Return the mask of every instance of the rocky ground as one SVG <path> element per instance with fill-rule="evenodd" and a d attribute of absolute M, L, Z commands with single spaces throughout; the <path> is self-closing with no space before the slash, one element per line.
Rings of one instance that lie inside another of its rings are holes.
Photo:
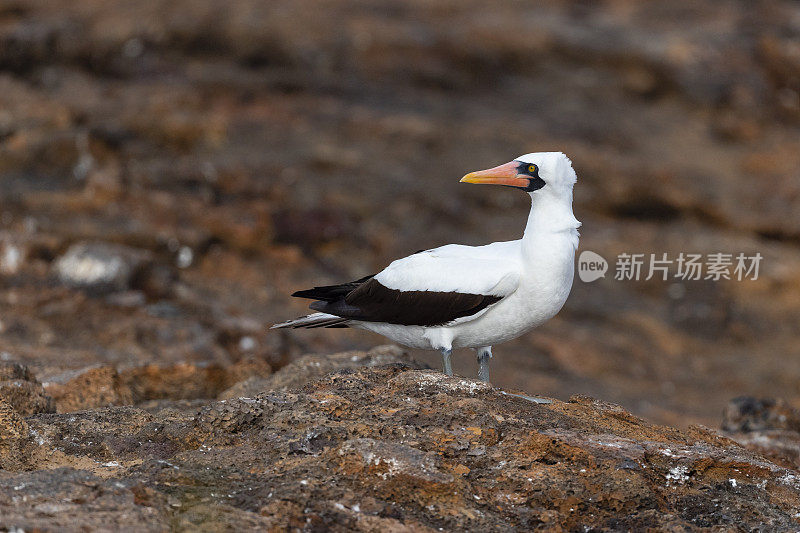
<path fill-rule="evenodd" d="M 684 431 L 650 424 L 613 404 L 580 395 L 543 405 L 532 402 L 529 396 L 427 369 L 393 346 L 368 351 L 305 357 L 262 379 L 257 387 L 222 401 L 165 400 L 61 414 L 44 414 L 51 408 L 32 399 L 15 407 L 0 399 L 0 530 L 162 531 L 167 530 L 242 531 L 248 529 L 330 531 L 488 531 L 693 530 L 718 527 L 722 530 L 773 531 L 795 529 L 800 521 L 800 476 L 796 470 L 772 461 L 701 425 Z M 15 366 L 21 382 L 36 383 L 28 371 Z M 252 377 L 233 388 L 252 388 Z M 26 405 L 39 414 L 21 416 Z"/>
<path fill-rule="evenodd" d="M 3 460 L 10 479 L 32 468 L 43 484 L 103 497 L 128 501 L 127 480 L 139 478 L 147 489 L 129 509 L 162 525 L 194 520 L 172 508 L 169 492 L 141 469 L 163 457 L 195 453 L 202 439 L 192 420 L 215 399 L 255 398 L 278 384 L 299 395 L 310 379 L 281 372 L 302 354 L 368 349 L 383 342 L 371 334 L 345 330 L 268 333 L 267 325 L 305 312 L 305 302 L 290 300 L 291 292 L 315 284 L 350 280 L 375 272 L 400 255 L 450 242 L 474 244 L 519 237 L 528 208 L 524 194 L 457 184 L 462 174 L 532 151 L 561 150 L 569 154 L 579 175 L 574 212 L 583 223 L 581 247 L 610 259 L 612 271 L 594 283 L 577 282 L 560 316 L 536 331 L 495 349 L 492 375 L 496 386 L 566 401 L 578 393 L 604 399 L 650 422 L 677 427 L 652 442 L 693 439 L 730 450 L 688 430 L 695 423 L 719 429 L 782 468 L 798 467 L 800 390 L 800 175 L 800 8 L 790 0 L 738 1 L 480 2 L 476 0 L 338 1 L 84 0 L 11 0 L 0 3 L 0 396 L 5 427 Z M 680 281 L 672 264 L 668 280 L 614 281 L 614 258 L 624 253 L 762 253 L 758 280 Z M 30 437 L 39 425 L 108 415 L 108 431 L 125 435 L 164 424 L 182 436 L 164 439 L 164 450 L 58 451 L 60 445 Z M 666 493 L 647 492 L 657 504 L 658 520 L 691 520 Z M 763 489 L 777 508 L 793 493 L 793 486 L 769 481 Z M 535 409 L 538 415 L 576 408 L 585 417 L 596 408 L 580 401 Z M 456 373 L 475 376 L 474 354 L 455 353 Z M 494 507 L 487 524 L 537 523 L 533 515 L 511 519 Z M 323 461 L 348 440 L 383 436 L 348 432 L 332 439 Z M 257 421 L 234 446 L 262 446 Z M 463 525 L 415 515 L 421 528 Z M 359 376 L 370 390 L 384 390 L 374 382 L 386 369 Z M 516 486 L 502 494 L 517 494 L 549 511 L 547 505 Z M 415 352 L 412 359 L 438 368 L 438 356 Z M 338 365 L 317 360 L 323 383 Z M 132 429 L 120 429 L 112 421 L 130 412 Z M 428 445 L 389 440 L 425 455 Z M 284 514 L 303 513 L 302 499 L 293 499 Z M 434 471 L 453 476 L 441 460 L 430 455 Z M 693 469 L 678 490 L 696 489 Z M 552 519 L 572 530 L 562 508 Z M 102 471 L 93 461 L 124 465 Z M 211 428 L 209 447 L 224 431 Z M 255 503 L 230 508 L 258 512 Z M 373 516 L 399 520 L 389 510 Z"/>

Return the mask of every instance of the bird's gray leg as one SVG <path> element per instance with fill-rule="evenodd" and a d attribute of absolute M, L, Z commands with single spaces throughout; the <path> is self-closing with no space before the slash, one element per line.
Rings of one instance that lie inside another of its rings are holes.
<path fill-rule="evenodd" d="M 492 357 L 491 346 L 488 346 L 477 349 L 477 354 L 479 365 L 479 371 L 478 376 L 481 381 L 489 383 L 489 365 Z M 543 398 L 538 398 L 520 394 L 510 393 L 501 390 L 502 394 L 521 398 L 536 404 L 549 404 L 553 401 Z"/>
<path fill-rule="evenodd" d="M 450 349 L 443 348 L 441 349 L 443 364 L 443 372 L 447 375 L 452 377 L 453 373 L 451 362 L 451 356 L 452 350 Z"/>
<path fill-rule="evenodd" d="M 490 382 L 489 366 L 492 356 L 491 345 L 477 349 L 477 355 L 479 366 L 478 378 L 482 381 L 488 383 Z"/>

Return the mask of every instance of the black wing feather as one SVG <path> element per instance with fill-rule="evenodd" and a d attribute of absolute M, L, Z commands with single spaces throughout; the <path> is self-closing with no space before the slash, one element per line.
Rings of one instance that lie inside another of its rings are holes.
<path fill-rule="evenodd" d="M 357 281 L 335 286 L 319 287 L 305 291 L 300 291 L 293 296 L 309 297 L 317 300 L 310 304 L 311 309 L 349 319 L 371 322 L 381 322 L 402 325 L 439 326 L 461 317 L 470 316 L 501 300 L 501 296 L 450 292 L 426 291 L 404 291 L 387 288 L 370 275 Z"/>
<path fill-rule="evenodd" d="M 293 297 L 297 297 L 332 302 L 344 297 L 368 280 L 374 277 L 373 274 L 348 283 L 326 286 L 315 287 L 311 289 L 299 291 L 292 294 Z"/>

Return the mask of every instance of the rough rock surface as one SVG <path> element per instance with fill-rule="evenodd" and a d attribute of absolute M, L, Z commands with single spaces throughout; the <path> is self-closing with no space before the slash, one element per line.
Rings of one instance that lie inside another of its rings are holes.
<path fill-rule="evenodd" d="M 415 368 L 406 357 L 383 348 L 378 354 L 349 353 L 331 357 L 329 366 L 341 368 L 289 387 L 298 368 L 288 366 L 275 374 L 273 383 L 286 385 L 251 396 L 192 405 L 163 403 L 157 408 L 111 407 L 66 414 L 37 414 L 24 419 L 5 402 L 0 402 L 0 528 L 49 531 L 69 529 L 206 530 L 286 529 L 347 531 L 526 530 L 688 530 L 713 527 L 753 530 L 797 529 L 800 504 L 800 472 L 777 464 L 704 427 L 694 426 L 685 431 L 647 423 L 615 405 L 584 397 L 540 405 L 480 382 Z M 355 368 L 351 359 L 389 363 Z"/>
<path fill-rule="evenodd" d="M 47 395 L 43 387 L 27 367 L 19 363 L 12 363 L 0 362 L 0 400 L 4 400 L 20 414 L 24 416 L 39 413 L 55 412 L 56 407 L 52 398 Z"/>
<path fill-rule="evenodd" d="M 87 368 L 74 372 L 69 372 L 60 376 L 55 376 L 49 379 L 45 388 L 47 392 L 55 401 L 57 411 L 62 413 L 92 408 L 129 404 L 133 402 L 133 395 L 130 389 L 126 384 L 121 382 L 119 375 L 114 367 L 101 366 Z"/>
<path fill-rule="evenodd" d="M 796 469 L 800 467 L 800 412 L 782 400 L 741 397 L 731 401 L 725 410 L 722 428 L 726 434 L 744 446 L 768 457 L 773 461 Z"/>
<path fill-rule="evenodd" d="M 393 363 L 401 362 L 411 368 L 430 368 L 426 365 L 421 364 L 411 358 L 407 351 L 393 345 L 384 345 L 372 349 L 366 352 L 359 351 L 347 352 L 331 355 L 308 355 L 300 358 L 283 367 L 279 372 L 267 377 L 254 376 L 221 393 L 218 399 L 225 399 L 256 394 L 265 390 L 283 390 L 300 387 L 312 380 L 332 371 L 353 368 L 377 366 Z"/>
<path fill-rule="evenodd" d="M 258 358 L 244 358 L 234 364 L 225 366 L 193 363 L 186 362 L 173 365 L 148 365 L 132 367 L 119 371 L 113 366 L 91 366 L 46 376 L 44 388 L 33 378 L 28 387 L 38 387 L 40 395 L 47 401 L 51 413 L 54 405 L 59 414 L 84 409 L 161 400 L 189 400 L 214 398 L 228 389 L 243 389 L 245 384 L 262 383 L 272 372 L 272 368 L 265 360 Z M 5 386 L 0 380 L 0 398 L 6 389 L 19 396 L 18 387 Z M 16 396 L 7 394 L 6 399 L 10 401 Z M 23 409 L 23 414 L 31 414 Z"/>

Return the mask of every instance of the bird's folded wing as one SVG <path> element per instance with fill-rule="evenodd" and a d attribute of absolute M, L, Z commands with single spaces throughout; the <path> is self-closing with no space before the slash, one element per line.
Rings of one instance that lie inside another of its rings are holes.
<path fill-rule="evenodd" d="M 518 288 L 520 267 L 513 243 L 495 243 L 482 247 L 473 247 L 450 245 L 426 251 L 395 261 L 380 273 L 345 284 L 320 287 L 294 293 L 293 296 L 315 299 L 309 306 L 318 311 L 350 320 L 406 325 L 433 326 L 451 325 L 475 319 L 492 306 L 514 292 Z"/>
<path fill-rule="evenodd" d="M 404 291 L 425 291 L 448 292 L 506 297 L 518 288 L 520 267 L 518 256 L 512 252 L 514 243 L 494 243 L 494 245 L 475 247 L 450 245 L 418 253 L 395 261 L 373 278 L 388 288 Z"/>
<path fill-rule="evenodd" d="M 443 257 L 428 253 L 422 253 L 396 261 L 379 274 L 361 284 L 342 298 L 335 301 L 315 302 L 310 305 L 313 309 L 355 320 L 403 325 L 416 325 L 429 327 L 455 324 L 475 319 L 489 308 L 516 290 L 519 282 L 518 270 L 510 262 L 460 257 Z"/>

